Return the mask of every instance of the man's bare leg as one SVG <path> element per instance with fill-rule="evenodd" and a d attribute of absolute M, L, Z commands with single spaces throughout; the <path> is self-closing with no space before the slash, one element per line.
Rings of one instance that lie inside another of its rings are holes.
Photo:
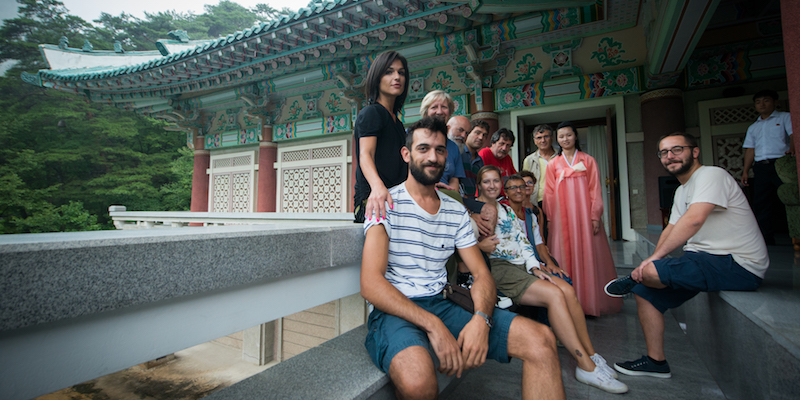
<path fill-rule="evenodd" d="M 564 399 L 565 395 L 554 334 L 545 326 L 523 317 L 514 317 L 509 330 L 508 345 L 508 355 L 523 360 L 523 370 L 522 399 Z"/>
<path fill-rule="evenodd" d="M 411 346 L 401 351 L 393 357 L 389 370 L 389 375 L 396 389 L 396 395 L 400 400 L 413 399 L 434 399 L 438 398 L 438 387 L 434 364 L 430 354 L 427 349 L 421 346 Z"/>
<path fill-rule="evenodd" d="M 648 356 L 658 361 L 665 361 L 664 344 L 664 334 L 665 326 L 664 315 L 659 311 L 648 301 L 635 294 L 639 318 L 645 338 Z"/>

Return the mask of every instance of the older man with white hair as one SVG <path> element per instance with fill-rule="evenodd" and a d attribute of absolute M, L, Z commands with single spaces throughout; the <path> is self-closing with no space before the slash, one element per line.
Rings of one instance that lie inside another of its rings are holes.
<path fill-rule="evenodd" d="M 454 116 L 447 122 L 448 132 L 448 138 L 457 144 L 459 148 L 459 152 L 463 153 L 467 135 L 471 130 L 472 128 L 470 120 L 464 116 Z"/>

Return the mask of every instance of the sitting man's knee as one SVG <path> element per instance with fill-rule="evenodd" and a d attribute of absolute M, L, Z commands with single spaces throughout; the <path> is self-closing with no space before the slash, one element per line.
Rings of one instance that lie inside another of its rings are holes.
<path fill-rule="evenodd" d="M 438 385 L 434 376 L 432 384 L 428 380 L 412 382 L 397 382 L 393 380 L 396 390 L 396 395 L 398 399 L 419 399 L 421 400 L 438 399 Z"/>
<path fill-rule="evenodd" d="M 647 282 L 656 283 L 660 284 L 661 282 L 658 271 L 653 262 L 649 262 L 642 270 L 643 278 L 642 276 L 643 282 Z"/>
<path fill-rule="evenodd" d="M 551 329 L 544 325 L 523 317 L 516 317 L 513 322 L 518 322 L 520 336 L 523 341 L 520 351 L 522 352 L 518 357 L 524 360 L 530 360 L 553 356 L 556 352 L 556 339 L 554 334 Z"/>
<path fill-rule="evenodd" d="M 397 397 L 401 399 L 434 399 L 438 397 L 438 385 L 434 368 L 433 361 L 430 355 L 426 349 L 420 346 L 412 346 L 398 353 L 392 360 L 389 370 L 389 375 L 396 389 Z"/>

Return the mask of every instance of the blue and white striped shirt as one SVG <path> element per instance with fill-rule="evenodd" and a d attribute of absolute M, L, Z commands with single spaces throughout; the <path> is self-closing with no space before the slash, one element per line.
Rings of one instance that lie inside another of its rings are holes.
<path fill-rule="evenodd" d="M 462 204 L 438 191 L 440 206 L 436 214 L 430 214 L 417 204 L 407 191 L 404 183 L 389 190 L 394 203 L 393 210 L 387 210 L 387 218 L 379 222 L 372 220 L 365 221 L 364 232 L 378 224 L 383 225 L 389 237 L 389 249 L 386 279 L 402 293 L 410 298 L 430 296 L 441 292 L 447 281 L 447 274 L 445 263 L 457 248 L 466 248 L 477 244 L 469 219 L 469 215 Z"/>

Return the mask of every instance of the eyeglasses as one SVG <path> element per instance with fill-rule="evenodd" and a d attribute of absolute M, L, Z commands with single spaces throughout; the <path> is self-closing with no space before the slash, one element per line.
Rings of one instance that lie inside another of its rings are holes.
<path fill-rule="evenodd" d="M 530 181 L 526 181 L 526 186 L 534 186 L 535 184 L 534 182 Z"/>
<path fill-rule="evenodd" d="M 670 149 L 661 150 L 657 152 L 657 157 L 660 159 L 666 157 L 670 151 L 673 155 L 678 156 L 682 154 L 684 150 L 684 148 L 693 148 L 697 146 L 675 146 Z"/>
<path fill-rule="evenodd" d="M 505 188 L 506 191 L 510 191 L 523 190 L 527 186 L 523 185 L 520 185 L 516 186 L 509 186 Z"/>

